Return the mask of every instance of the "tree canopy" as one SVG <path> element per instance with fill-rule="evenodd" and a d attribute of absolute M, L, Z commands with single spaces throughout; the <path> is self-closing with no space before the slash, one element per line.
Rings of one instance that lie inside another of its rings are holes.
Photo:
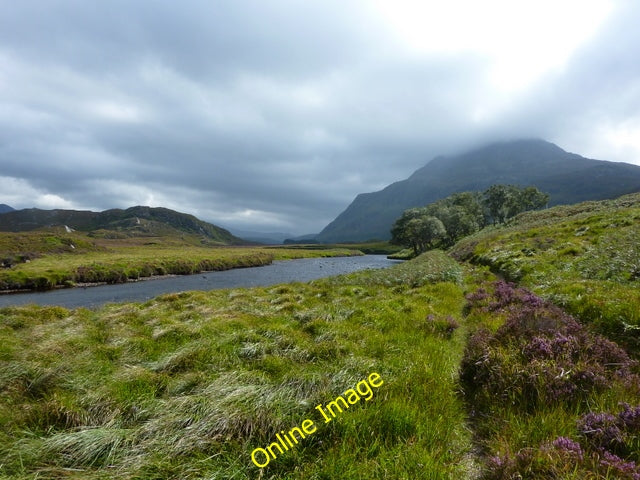
<path fill-rule="evenodd" d="M 454 194 L 425 206 L 408 209 L 396 221 L 391 229 L 392 243 L 402 245 L 413 249 L 416 255 L 428 249 L 436 247 L 449 247 L 461 238 L 474 233 L 489 224 L 503 223 L 513 216 L 525 211 L 543 208 L 549 202 L 549 195 L 532 186 L 523 188 L 512 185 L 493 185 L 483 192 L 463 192 Z"/>

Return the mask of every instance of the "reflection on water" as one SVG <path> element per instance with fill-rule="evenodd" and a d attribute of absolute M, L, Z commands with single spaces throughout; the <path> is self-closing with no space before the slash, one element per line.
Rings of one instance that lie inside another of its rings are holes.
<path fill-rule="evenodd" d="M 368 255 L 356 257 L 344 257 L 322 258 L 277 261 L 268 266 L 237 269 L 219 272 L 210 272 L 192 275 L 167 277 L 123 284 L 55 290 L 53 291 L 0 295 L 0 306 L 20 305 L 32 303 L 42 305 L 60 305 L 68 308 L 83 307 L 95 307 L 106 303 L 136 301 L 145 301 L 160 294 L 190 290 L 206 290 L 243 287 L 264 286 L 297 281 L 305 282 L 310 280 L 372 268 L 384 268 L 399 262 L 387 259 L 384 255 Z"/>

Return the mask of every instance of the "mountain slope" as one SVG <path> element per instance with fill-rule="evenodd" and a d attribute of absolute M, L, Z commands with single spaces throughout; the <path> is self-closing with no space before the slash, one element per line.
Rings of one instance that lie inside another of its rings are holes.
<path fill-rule="evenodd" d="M 0 204 L 0 214 L 8 212 L 14 211 L 14 209 L 8 205 L 4 204 Z"/>
<path fill-rule="evenodd" d="M 370 239 L 389 239 L 391 226 L 405 209 L 425 205 L 458 191 L 483 190 L 493 184 L 533 185 L 550 194 L 550 205 L 577 203 L 581 201 L 613 198 L 623 194 L 640 191 L 640 167 L 624 163 L 617 163 L 588 159 L 576 154 L 566 152 L 554 144 L 541 140 L 519 140 L 510 142 L 496 143 L 460 155 L 448 157 L 437 157 L 412 174 L 408 179 L 394 183 L 377 192 L 361 194 L 332 222 L 324 228 L 317 238 L 323 242 L 350 241 L 362 241 Z"/>
<path fill-rule="evenodd" d="M 0 231 L 17 232 L 34 230 L 38 228 L 63 225 L 75 230 L 93 232 L 99 235 L 108 232 L 117 232 L 129 236 L 159 236 L 186 233 L 205 237 L 210 241 L 222 244 L 240 244 L 247 243 L 220 227 L 200 220 L 194 216 L 163 208 L 154 208 L 142 206 L 135 206 L 125 210 L 117 209 L 112 209 L 101 212 L 66 210 L 55 210 L 27 209 L 9 212 L 0 217 Z"/>

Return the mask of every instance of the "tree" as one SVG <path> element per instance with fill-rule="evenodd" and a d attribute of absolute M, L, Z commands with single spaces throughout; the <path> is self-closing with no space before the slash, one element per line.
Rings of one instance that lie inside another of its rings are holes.
<path fill-rule="evenodd" d="M 541 191 L 534 186 L 530 186 L 523 189 L 521 193 L 521 201 L 523 209 L 522 211 L 535 210 L 545 207 L 549 201 L 549 195 Z"/>
<path fill-rule="evenodd" d="M 502 223 L 517 213 L 519 206 L 519 193 L 518 188 L 512 185 L 491 185 L 484 193 L 484 202 L 488 210 L 494 225 L 497 223 Z"/>
<path fill-rule="evenodd" d="M 538 209 L 543 207 L 549 202 L 549 195 L 542 192 L 533 186 L 522 188 L 512 185 L 492 185 L 483 193 L 484 197 L 484 202 L 494 223 L 502 223 L 520 213 L 525 211 Z"/>
<path fill-rule="evenodd" d="M 483 195 L 481 192 L 467 191 L 468 192 L 455 193 L 448 197 L 453 205 L 462 207 L 473 222 L 477 223 L 478 228 L 482 228 L 486 225 L 485 210 L 483 203 Z"/>
<path fill-rule="evenodd" d="M 458 240 L 462 238 L 478 231 L 480 227 L 476 221 L 475 216 L 463 207 L 458 205 L 454 205 L 443 210 L 442 213 L 438 217 L 444 224 L 447 234 L 447 245 L 450 246 L 454 244 Z"/>
<path fill-rule="evenodd" d="M 397 219 L 391 230 L 392 237 L 390 241 L 393 244 L 408 246 L 412 246 L 412 238 L 407 228 L 407 224 L 414 219 L 425 215 L 424 208 L 413 208 L 404 211 L 400 218 Z"/>
<path fill-rule="evenodd" d="M 466 192 L 456 193 L 423 207 L 412 208 L 404 211 L 401 217 L 397 219 L 391 231 L 392 237 L 391 242 L 412 248 L 416 255 L 425 250 L 439 246 L 450 246 L 460 239 L 474 233 L 484 227 L 490 218 L 494 224 L 503 222 L 523 211 L 545 207 L 550 197 L 533 186 L 523 188 L 512 185 L 493 185 L 483 192 Z"/>
<path fill-rule="evenodd" d="M 441 220 L 433 216 L 427 215 L 424 208 L 407 209 L 403 214 L 395 223 L 391 231 L 392 235 L 391 243 L 402 245 L 413 249 L 415 256 L 427 249 L 432 248 L 446 237 L 446 230 Z"/>
<path fill-rule="evenodd" d="M 435 244 L 445 238 L 446 234 L 446 230 L 441 220 L 432 216 L 421 216 L 412 219 L 407 223 L 406 228 L 410 243 L 416 255 L 428 249 L 433 248 Z"/>

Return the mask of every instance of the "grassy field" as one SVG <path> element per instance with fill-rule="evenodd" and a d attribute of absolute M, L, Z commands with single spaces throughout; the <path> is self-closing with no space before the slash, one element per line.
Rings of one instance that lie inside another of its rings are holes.
<path fill-rule="evenodd" d="M 381 271 L 362 272 L 303 284 L 297 283 L 262 289 L 242 289 L 165 295 L 142 304 L 111 305 L 97 311 L 28 307 L 0 309 L 0 391 L 0 474 L 6 478 L 126 478 L 137 479 L 194 478 L 380 479 L 465 478 L 472 470 L 470 433 L 465 425 L 465 406 L 457 394 L 456 374 L 464 346 L 463 316 L 465 276 L 461 267 L 440 252 L 432 252 L 408 264 Z M 259 469 L 251 460 L 251 452 L 277 441 L 276 434 L 300 425 L 306 419 L 313 420 L 318 430 Z M 326 424 L 315 406 L 330 403 L 373 373 L 379 373 L 382 385 L 372 390 L 371 399 L 361 383 L 362 398 Z"/>
<path fill-rule="evenodd" d="M 321 249 L 289 248 L 200 246 L 195 237 L 142 237 L 110 239 L 103 238 L 97 239 L 78 232 L 67 233 L 54 228 L 50 232 L 0 233 L 0 257 L 12 262 L 12 267 L 0 269 L 0 290 L 44 290 L 59 287 L 68 287 L 80 283 L 120 283 L 154 275 L 187 274 L 236 268 L 265 265 L 277 260 L 311 257 L 361 255 L 359 250 L 343 247 L 325 247 Z"/>
<path fill-rule="evenodd" d="M 436 250 L 391 268 L 273 287 L 170 294 L 142 303 L 111 305 L 97 310 L 27 307 L 0 309 L 0 478 L 15 479 L 224 479 L 576 479 L 640 479 L 640 390 L 638 298 L 640 194 L 614 200 L 561 207 L 521 215 L 502 228 L 491 227 L 458 243 L 448 254 Z M 143 259 L 161 264 L 163 251 L 174 261 L 176 245 L 127 243 L 117 247 L 126 254 L 118 261 L 129 269 L 142 250 L 156 254 Z M 81 253 L 49 253 L 19 268 L 60 257 L 61 270 L 74 258 L 103 258 L 114 266 L 116 257 L 106 244 L 89 243 Z M 201 252 L 240 252 L 285 257 L 302 255 L 300 248 L 213 249 L 193 245 L 181 247 L 193 262 Z M 304 439 L 290 440 L 312 421 Z M 315 249 L 313 255 L 344 253 Z"/>

